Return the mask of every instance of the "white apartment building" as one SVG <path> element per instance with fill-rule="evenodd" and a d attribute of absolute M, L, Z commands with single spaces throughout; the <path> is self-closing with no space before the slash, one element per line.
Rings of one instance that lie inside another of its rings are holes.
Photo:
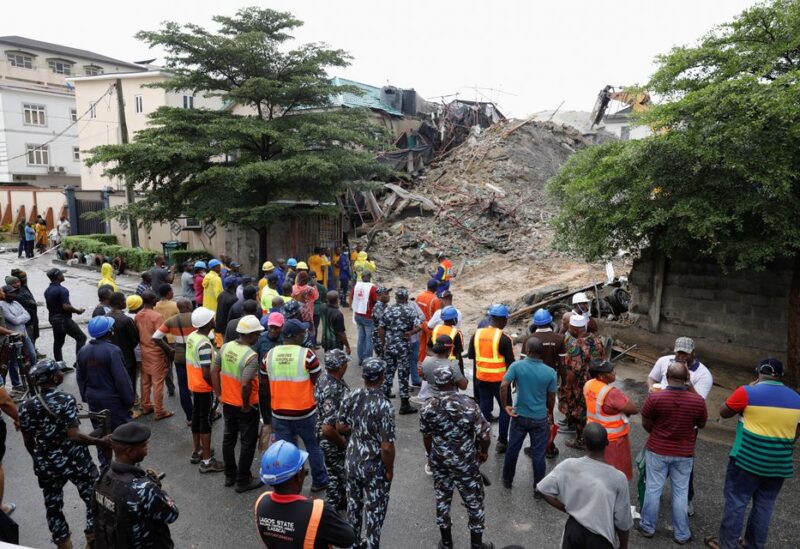
<path fill-rule="evenodd" d="M 85 110 L 76 107 L 74 87 L 67 80 L 75 76 L 95 76 L 146 69 L 141 66 L 87 51 L 17 36 L 1 36 L 0 41 L 0 149 L 0 184 L 26 183 L 42 187 L 80 186 L 81 164 L 81 150 L 78 140 L 79 133 L 86 122 Z"/>

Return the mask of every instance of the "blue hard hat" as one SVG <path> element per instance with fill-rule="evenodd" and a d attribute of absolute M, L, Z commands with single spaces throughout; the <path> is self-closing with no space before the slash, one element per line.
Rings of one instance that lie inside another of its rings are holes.
<path fill-rule="evenodd" d="M 443 308 L 441 312 L 441 320 L 443 321 L 456 320 L 458 317 L 458 312 L 456 308 L 452 306 L 448 306 Z"/>
<path fill-rule="evenodd" d="M 287 266 L 292 267 L 296 267 L 298 262 L 297 261 L 295 258 L 289 258 L 286 263 Z"/>
<path fill-rule="evenodd" d="M 541 308 L 536 311 L 533 316 L 533 322 L 535 326 L 545 326 L 549 325 L 552 321 L 552 316 L 548 310 Z"/>
<path fill-rule="evenodd" d="M 208 268 L 210 269 L 219 266 L 223 265 L 222 264 L 219 260 L 215 259 L 213 259 L 208 262 Z"/>
<path fill-rule="evenodd" d="M 492 304 L 488 310 L 488 314 L 493 317 L 504 318 L 509 318 L 509 310 L 507 306 L 503 304 Z"/>
<path fill-rule="evenodd" d="M 206 269 L 208 268 L 205 262 L 203 261 L 196 261 L 194 264 L 194 269 Z"/>
<path fill-rule="evenodd" d="M 260 478 L 265 484 L 273 486 L 281 484 L 289 480 L 300 471 L 307 460 L 308 456 L 307 452 L 299 449 L 293 444 L 284 440 L 279 440 L 271 444 L 261 457 Z"/>
<path fill-rule="evenodd" d="M 88 323 L 88 331 L 90 336 L 95 339 L 103 337 L 108 333 L 115 322 L 113 318 L 105 316 L 98 316 L 92 318 Z"/>
<path fill-rule="evenodd" d="M 47 382 L 53 374 L 61 370 L 61 365 L 57 362 L 48 358 L 40 360 L 30 369 L 29 374 L 37 383 Z"/>

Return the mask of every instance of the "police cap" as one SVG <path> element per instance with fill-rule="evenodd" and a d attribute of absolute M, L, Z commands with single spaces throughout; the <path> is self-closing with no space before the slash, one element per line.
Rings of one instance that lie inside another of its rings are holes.
<path fill-rule="evenodd" d="M 147 441 L 150 437 L 151 433 L 150 428 L 145 425 L 135 422 L 129 422 L 119 426 L 112 432 L 111 437 L 112 441 L 117 443 L 133 445 L 140 444 Z"/>

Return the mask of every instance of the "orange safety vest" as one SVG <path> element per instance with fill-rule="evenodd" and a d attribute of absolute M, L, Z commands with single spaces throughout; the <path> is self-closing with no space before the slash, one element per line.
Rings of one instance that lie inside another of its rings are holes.
<path fill-rule="evenodd" d="M 431 342 L 435 344 L 437 337 L 441 335 L 448 335 L 455 343 L 455 339 L 459 331 L 455 326 L 450 326 L 441 324 L 434 327 L 431 337 Z M 454 349 L 454 344 L 450 351 L 449 360 L 455 360 Z"/>
<path fill-rule="evenodd" d="M 417 296 L 417 303 L 425 316 L 426 321 L 430 320 L 434 312 L 439 308 L 435 306 L 440 303 L 434 292 L 426 291 Z"/>
<path fill-rule="evenodd" d="M 452 262 L 448 259 L 444 259 L 439 265 L 443 271 L 441 282 L 445 282 L 453 278 L 452 272 L 453 268 Z"/>
<path fill-rule="evenodd" d="M 307 348 L 296 345 L 280 345 L 269 351 L 266 361 L 267 373 L 270 385 L 271 404 L 272 410 L 293 410 L 302 411 L 315 408 L 316 403 L 314 396 L 314 387 L 305 365 L 306 353 L 310 352 Z"/>
<path fill-rule="evenodd" d="M 302 549 L 314 549 L 317 535 L 324 507 L 324 501 L 320 499 L 313 499 L 312 510 L 307 527 Z M 257 524 L 260 518 L 259 508 L 265 496 L 271 496 L 272 492 L 265 492 L 260 495 L 255 504 L 254 512 Z"/>
<path fill-rule="evenodd" d="M 232 341 L 223 345 L 221 351 L 221 367 L 220 371 L 221 389 L 220 401 L 226 404 L 239 407 L 243 407 L 241 378 L 244 366 L 255 353 L 250 347 L 240 344 L 236 341 Z M 258 405 L 258 382 L 254 379 L 251 383 L 251 392 L 249 400 L 250 405 Z"/>
<path fill-rule="evenodd" d="M 474 341 L 476 376 L 479 381 L 492 382 L 501 382 L 507 369 L 504 357 L 500 355 L 499 348 L 499 343 L 503 334 L 502 330 L 495 327 L 489 327 L 476 330 Z"/>
<path fill-rule="evenodd" d="M 207 383 L 202 374 L 202 368 L 199 362 L 199 348 L 201 344 L 205 342 L 209 344 L 212 354 L 212 364 L 214 356 L 214 348 L 209 338 L 195 331 L 187 337 L 186 346 L 186 360 L 187 384 L 190 391 L 194 393 L 209 393 L 213 391 L 212 386 Z"/>
<path fill-rule="evenodd" d="M 617 440 L 627 435 L 630 430 L 630 424 L 626 422 L 624 414 L 607 415 L 603 414 L 602 408 L 605 398 L 612 387 L 609 385 L 597 379 L 591 379 L 584 384 L 583 391 L 586 403 L 587 411 L 587 422 L 592 423 L 598 423 L 606 429 L 609 441 Z"/>

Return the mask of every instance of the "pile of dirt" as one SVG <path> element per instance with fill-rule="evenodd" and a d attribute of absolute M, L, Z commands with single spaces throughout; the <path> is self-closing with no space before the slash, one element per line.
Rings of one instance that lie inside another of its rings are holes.
<path fill-rule="evenodd" d="M 395 268 L 415 268 L 420 259 L 430 259 L 440 250 L 454 258 L 477 259 L 488 254 L 507 254 L 512 258 L 542 260 L 551 258 L 555 254 L 550 245 L 554 234 L 549 223 L 559 209 L 546 193 L 546 184 L 575 151 L 592 145 L 596 140 L 595 136 L 584 137 L 576 128 L 558 123 L 528 120 L 503 122 L 493 125 L 479 135 L 475 135 L 433 163 L 424 174 L 406 186 L 407 190 L 427 200 L 421 205 L 406 199 L 401 202 L 406 211 L 395 209 L 375 226 L 370 243 L 370 252 L 381 262 Z"/>

